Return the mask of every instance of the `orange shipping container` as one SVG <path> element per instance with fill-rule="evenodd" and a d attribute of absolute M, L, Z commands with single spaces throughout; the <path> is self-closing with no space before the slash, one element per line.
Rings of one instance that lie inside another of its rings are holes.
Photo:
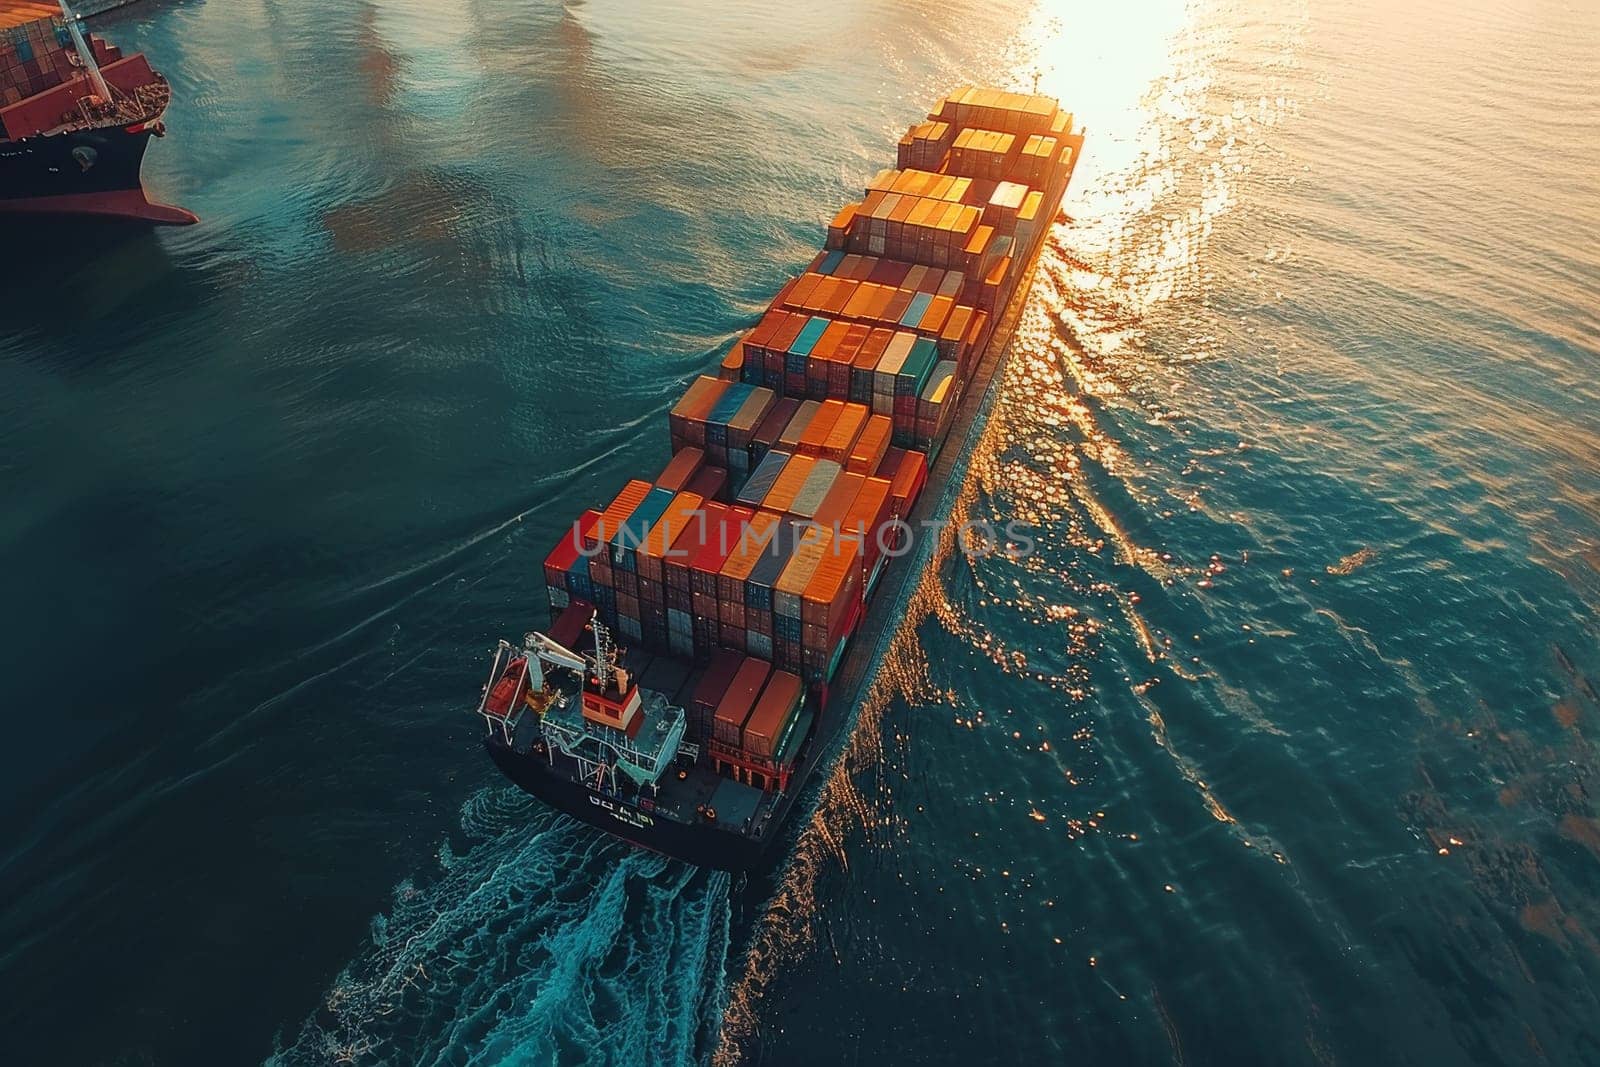
<path fill-rule="evenodd" d="M 676 493 L 682 491 L 704 463 L 704 451 L 697 447 L 688 447 L 677 452 L 656 479 L 656 485 Z"/>
<path fill-rule="evenodd" d="M 856 290 L 851 299 L 841 310 L 841 314 L 846 318 L 859 320 L 867 317 L 868 311 L 879 298 L 879 292 L 882 287 L 873 282 L 864 282 Z"/>
<path fill-rule="evenodd" d="M 869 380 L 866 391 L 870 396 L 870 378 L 885 349 L 893 338 L 893 331 L 880 327 L 872 330 L 853 360 L 852 367 L 853 381 L 855 375 L 865 374 Z"/>
<path fill-rule="evenodd" d="M 832 284 L 826 287 L 819 286 L 818 290 L 821 295 L 821 311 L 831 316 L 837 316 L 853 295 L 859 284 L 844 278 L 830 278 Z"/>
<path fill-rule="evenodd" d="M 636 479 L 628 482 L 602 514 L 601 518 L 589 532 L 585 539 L 586 546 L 591 548 L 610 541 L 622 529 L 628 518 L 651 490 L 651 483 Z"/>
<path fill-rule="evenodd" d="M 798 442 L 797 449 L 803 455 L 814 457 L 821 457 L 830 434 L 845 407 L 845 402 L 835 399 L 829 399 L 822 402 L 818 410 Z"/>
<path fill-rule="evenodd" d="M 871 322 L 878 322 L 885 321 L 890 304 L 895 300 L 898 291 L 897 287 L 878 283 L 872 300 L 861 317 L 865 320 Z"/>
<path fill-rule="evenodd" d="M 958 359 L 961 353 L 966 332 L 970 325 L 973 309 L 966 305 L 958 305 L 953 308 L 941 331 L 938 344 L 941 358 Z"/>
<path fill-rule="evenodd" d="M 877 413 L 868 419 L 852 450 L 846 465 L 848 471 L 869 475 L 876 473 L 890 444 L 893 428 L 891 416 Z"/>
<path fill-rule="evenodd" d="M 940 331 L 953 309 L 954 301 L 947 297 L 935 297 L 930 303 L 917 328 L 925 334 L 937 335 Z"/>
<path fill-rule="evenodd" d="M 744 726 L 744 746 L 747 752 L 762 760 L 774 759 L 786 728 L 801 705 L 804 689 L 801 679 L 793 673 L 779 670 L 773 672 Z"/>
<path fill-rule="evenodd" d="M 804 485 L 816 461 L 812 456 L 795 455 L 788 462 L 768 493 L 762 505 L 765 510 L 773 512 L 786 512 L 792 504 L 795 496 Z"/>
<path fill-rule="evenodd" d="M 729 553 L 719 573 L 718 584 L 718 598 L 725 603 L 744 604 L 744 584 L 776 534 L 780 521 L 779 516 L 760 510 L 749 521 L 737 547 Z"/>
<path fill-rule="evenodd" d="M 656 523 L 652 524 L 637 551 L 642 576 L 659 579 L 659 562 L 676 539 L 692 526 L 701 521 L 703 498 L 697 494 L 689 492 L 678 492 Z M 658 561 L 654 574 L 646 574 L 644 563 L 646 558 Z"/>
<path fill-rule="evenodd" d="M 821 449 L 820 456 L 842 464 L 847 463 L 853 448 L 870 414 L 869 409 L 862 404 L 844 404 Z"/>
<path fill-rule="evenodd" d="M 817 286 L 824 280 L 824 276 L 816 273 L 807 272 L 799 278 L 785 296 L 784 305 L 793 308 L 809 306 L 808 301 Z"/>
<path fill-rule="evenodd" d="M 803 619 L 803 597 L 822 561 L 832 553 L 832 531 L 817 531 L 802 538 L 774 586 L 773 611 L 775 615 L 783 615 L 797 619 Z M 847 548 L 847 554 L 854 555 L 854 548 Z"/>
<path fill-rule="evenodd" d="M 735 748 L 742 747 L 744 725 L 750 714 L 762 689 L 771 668 L 769 663 L 748 656 L 740 667 L 718 705 L 714 715 L 714 736 L 716 740 Z"/>
<path fill-rule="evenodd" d="M 719 371 L 719 379 L 730 382 L 740 381 L 744 362 L 743 351 L 743 339 L 739 338 L 722 359 Z"/>
<path fill-rule="evenodd" d="M 841 524 L 865 482 L 865 475 L 845 472 L 840 474 L 836 479 L 833 486 L 813 516 L 812 521 L 823 528 L 832 531 Z"/>
<path fill-rule="evenodd" d="M 879 537 L 880 526 L 891 517 L 891 484 L 886 478 L 868 477 L 847 512 L 841 527 L 841 539 L 854 539 L 864 557 L 864 570 L 869 574 L 876 565 L 884 549 L 893 545 L 895 539 L 887 533 Z"/>
<path fill-rule="evenodd" d="M 809 316 L 798 313 L 789 313 L 774 332 L 767 348 L 768 352 L 779 353 L 786 352 L 809 321 Z"/>
<path fill-rule="evenodd" d="M 915 503 L 926 480 L 927 472 L 926 455 L 919 451 L 908 450 L 904 454 L 894 476 L 891 491 L 897 514 L 903 516 L 909 513 Z"/>
<path fill-rule="evenodd" d="M 678 402 L 671 410 L 670 418 L 681 420 L 704 420 L 728 386 L 728 382 L 709 376 L 699 376 L 688 388 Z"/>
<path fill-rule="evenodd" d="M 827 649 L 843 635 L 840 631 L 849 618 L 861 588 L 861 548 L 854 540 L 844 540 L 825 554 L 815 569 L 804 593 L 803 623 L 825 629 L 828 639 Z"/>
<path fill-rule="evenodd" d="M 813 347 L 809 356 L 810 361 L 827 362 L 850 331 L 851 324 L 842 320 L 834 320 L 826 328 Z"/>
<path fill-rule="evenodd" d="M 851 367 L 862 345 L 870 333 L 870 327 L 861 323 L 853 323 L 832 357 L 832 362 L 847 368 Z M 843 382 L 848 387 L 848 368 L 843 373 Z"/>

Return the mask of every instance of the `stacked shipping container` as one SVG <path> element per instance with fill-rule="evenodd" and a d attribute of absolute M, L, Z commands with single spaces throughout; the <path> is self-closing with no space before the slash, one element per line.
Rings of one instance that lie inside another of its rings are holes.
<path fill-rule="evenodd" d="M 901 141 L 897 169 L 881 171 L 829 225 L 827 247 L 725 355 L 717 372 L 694 380 L 668 416 L 673 456 L 654 483 L 630 481 L 603 511 L 587 511 L 545 562 L 551 605 L 587 599 L 623 637 L 707 665 L 689 710 L 691 733 L 742 775 L 777 778 L 784 739 L 806 687 L 831 680 L 884 559 L 904 534 L 890 521 L 910 513 L 995 319 L 1017 282 L 1017 267 L 1049 218 L 1068 160 L 1071 119 L 1042 97 L 962 89 Z"/>
<path fill-rule="evenodd" d="M 56 4 L 0 2 L 0 107 L 15 104 L 78 77 L 81 71 L 70 37 Z M 122 51 L 93 35 L 85 35 L 98 64 L 105 66 L 122 59 Z"/>

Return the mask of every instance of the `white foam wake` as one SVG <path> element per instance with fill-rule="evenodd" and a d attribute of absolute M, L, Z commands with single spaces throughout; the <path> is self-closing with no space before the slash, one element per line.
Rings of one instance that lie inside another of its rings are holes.
<path fill-rule="evenodd" d="M 461 845 L 441 848 L 439 870 L 397 885 L 392 908 L 374 919 L 368 941 L 337 978 L 320 1008 L 267 1061 L 269 1067 L 296 1067 L 303 1064 L 674 1064 L 703 1060 L 714 1042 L 721 1016 L 730 913 L 729 878 L 635 850 L 554 813 L 510 788 L 482 790 L 463 806 Z"/>

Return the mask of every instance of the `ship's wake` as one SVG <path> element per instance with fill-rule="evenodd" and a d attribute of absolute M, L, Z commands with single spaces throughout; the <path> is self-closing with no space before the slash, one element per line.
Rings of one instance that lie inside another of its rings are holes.
<path fill-rule="evenodd" d="M 717 1038 L 730 919 L 730 878 L 630 848 L 543 808 L 511 787 L 481 790 L 464 805 L 459 842 L 441 847 L 439 870 L 397 886 L 392 907 L 373 920 L 369 941 L 337 977 L 318 1010 L 266 1061 L 273 1067 L 320 1064 L 682 1063 L 704 1059 Z"/>

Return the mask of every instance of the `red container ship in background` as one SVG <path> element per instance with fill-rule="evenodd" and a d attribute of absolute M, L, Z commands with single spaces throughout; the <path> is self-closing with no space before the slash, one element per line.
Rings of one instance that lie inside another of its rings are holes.
<path fill-rule="evenodd" d="M 616 836 L 699 865 L 743 871 L 768 865 L 807 780 L 837 750 L 874 654 L 893 623 L 907 581 L 929 552 L 906 538 L 946 502 L 945 488 L 988 414 L 988 397 L 1084 141 L 1067 114 L 1048 98 L 967 87 L 900 140 L 898 168 L 882 171 L 828 226 L 826 248 L 728 352 L 717 375 L 697 378 L 669 414 L 672 458 L 653 480 L 631 480 L 605 508 L 585 511 L 544 561 L 552 623 L 518 645 L 500 641 L 477 710 L 486 722 L 488 752 L 505 774 L 529 793 Z"/>
<path fill-rule="evenodd" d="M 172 95 L 167 81 L 152 69 L 143 55 L 124 56 L 118 48 L 83 30 L 64 2 L 57 6 L 23 0 L 0 0 L 0 213 L 103 216 L 179 225 L 199 221 L 184 209 L 150 202 L 142 189 L 140 170 L 149 139 L 164 135 L 162 118 Z"/>

